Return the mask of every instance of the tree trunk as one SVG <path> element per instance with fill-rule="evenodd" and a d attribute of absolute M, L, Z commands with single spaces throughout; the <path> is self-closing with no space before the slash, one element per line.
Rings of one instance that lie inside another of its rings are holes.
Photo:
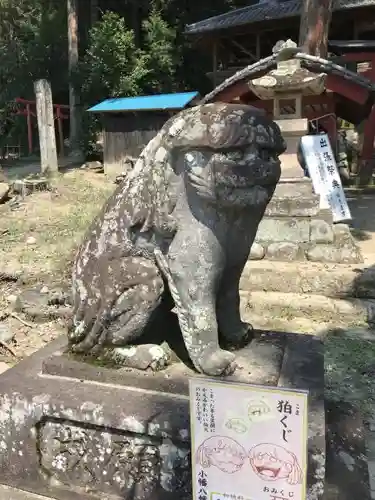
<path fill-rule="evenodd" d="M 38 127 L 40 148 L 41 166 L 42 173 L 56 174 L 58 170 L 58 163 L 56 149 L 56 142 L 54 122 L 52 97 L 52 93 L 50 83 L 46 80 L 39 80 L 35 82 L 34 87 L 36 99 L 36 106 Z"/>
<path fill-rule="evenodd" d="M 327 56 L 329 27 L 330 26 L 333 0 L 303 0 L 300 23 L 299 44 L 303 51 L 311 55 L 318 56 L 325 58 Z"/>
<path fill-rule="evenodd" d="M 98 21 L 99 7 L 99 0 L 91 0 L 90 5 L 90 19 L 91 27 Z"/>
<path fill-rule="evenodd" d="M 67 0 L 68 33 L 68 49 L 69 71 L 69 95 L 70 117 L 70 135 L 69 139 L 70 143 L 70 153 L 75 156 L 82 157 L 81 146 L 81 113 L 79 96 L 73 82 L 73 78 L 72 77 L 77 69 L 79 60 L 78 47 L 78 0 Z"/>

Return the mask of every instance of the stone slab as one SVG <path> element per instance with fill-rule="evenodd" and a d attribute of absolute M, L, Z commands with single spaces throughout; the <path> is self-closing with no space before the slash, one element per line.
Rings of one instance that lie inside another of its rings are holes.
<path fill-rule="evenodd" d="M 326 264 L 309 262 L 277 262 L 264 259 L 260 261 L 249 261 L 246 265 L 240 283 L 241 290 L 248 291 L 263 291 L 284 292 L 312 294 L 323 295 L 330 297 L 354 297 L 375 299 L 375 270 L 371 267 L 367 268 L 361 265 Z"/>
<path fill-rule="evenodd" d="M 0 376 L 0 480 L 3 484 L 42 495 L 50 495 L 59 500 L 91 500 L 101 498 L 168 500 L 178 496 L 183 500 L 191 500 L 190 439 L 188 389 L 188 378 L 197 375 L 179 362 L 162 372 L 141 374 L 132 370 L 115 370 L 71 359 L 65 353 L 65 338 L 61 338 Z M 258 331 L 250 345 L 238 352 L 239 370 L 227 380 L 274 386 L 311 388 L 314 398 L 318 395 L 317 378 L 323 380 L 320 340 L 312 338 L 305 345 L 298 342 L 295 335 Z M 316 447 L 323 433 L 324 411 L 309 430 L 309 442 L 314 443 L 314 452 L 324 456 L 325 444 L 317 452 Z M 298 359 L 312 359 L 310 367 L 316 366 L 317 373 L 307 370 L 302 377 Z M 314 482 L 316 466 L 308 475 Z M 322 497 L 309 495 L 308 500 L 316 500 Z"/>
<path fill-rule="evenodd" d="M 308 179 L 292 178 L 287 179 L 281 179 L 277 185 L 274 193 L 274 197 L 277 198 L 289 197 L 298 198 L 309 198 L 316 199 L 319 197 L 313 194 L 312 186 L 312 182 Z"/>
<path fill-rule="evenodd" d="M 265 218 L 260 222 L 256 236 L 256 242 L 283 242 L 300 243 L 309 242 L 310 232 L 310 221 L 307 219 L 290 218 L 286 219 L 270 218 Z"/>
<path fill-rule="evenodd" d="M 48 376 L 58 376 L 65 377 L 68 372 L 70 378 L 81 380 L 90 380 L 94 382 L 116 385 L 126 387 L 131 387 L 135 386 L 143 390 L 156 390 L 171 394 L 178 394 L 188 397 L 188 377 L 202 377 L 181 363 L 175 363 L 160 372 L 153 372 L 136 370 L 125 368 L 108 368 L 74 359 L 63 353 L 64 349 L 61 349 L 42 361 L 42 374 Z M 255 383 L 265 385 L 276 385 L 279 377 L 286 340 L 285 336 L 270 332 L 263 332 L 256 336 L 249 346 L 237 352 L 237 358 L 240 368 L 235 374 L 225 378 L 229 381 L 245 383 Z"/>
<path fill-rule="evenodd" d="M 314 262 L 321 262 L 334 263 L 336 262 L 344 264 L 344 263 L 351 264 L 363 262 L 363 257 L 359 248 L 353 241 L 348 244 L 344 245 L 317 244 L 310 247 L 306 253 L 307 260 Z"/>
<path fill-rule="evenodd" d="M 325 221 L 316 219 L 311 221 L 310 226 L 310 242 L 312 243 L 323 244 L 327 243 L 329 244 L 334 242 L 334 234 L 332 226 Z"/>
<path fill-rule="evenodd" d="M 343 321 L 346 323 L 361 324 L 371 320 L 373 316 L 372 311 L 375 311 L 375 301 L 372 299 L 358 299 L 352 298 L 336 299 L 320 295 L 293 293 L 286 289 L 285 292 L 269 292 L 255 291 L 249 292 L 241 291 L 241 298 L 243 302 L 243 307 L 249 309 L 249 316 L 251 319 L 251 312 L 261 315 L 278 318 L 299 317 L 306 317 L 312 320 L 321 321 L 332 321 L 332 318 L 337 318 L 336 322 Z"/>
<path fill-rule="evenodd" d="M 304 178 L 304 173 L 298 161 L 297 153 L 298 149 L 298 145 L 301 137 L 304 133 L 300 126 L 301 119 L 297 121 L 294 125 L 293 120 L 287 120 L 289 124 L 283 124 L 284 120 L 281 120 L 277 123 L 281 123 L 286 130 L 282 132 L 286 143 L 287 149 L 279 158 L 281 162 L 281 178 L 287 179 L 290 178 Z"/>
<path fill-rule="evenodd" d="M 282 154 L 279 158 L 281 163 L 281 178 L 285 179 L 292 178 L 299 178 L 297 177 L 303 178 L 304 174 L 303 170 L 298 162 L 297 155 L 293 152 L 289 153 L 288 151 Z"/>
<path fill-rule="evenodd" d="M 299 137 L 306 134 L 308 131 L 308 121 L 306 118 L 294 119 L 285 119 L 275 120 L 275 123 L 277 123 L 283 135 L 289 136 L 297 136 Z"/>
<path fill-rule="evenodd" d="M 313 217 L 318 215 L 320 211 L 319 201 L 318 197 L 313 196 L 309 197 L 293 196 L 290 192 L 289 195 L 284 197 L 273 197 L 266 210 L 265 215 L 269 217 Z"/>
<path fill-rule="evenodd" d="M 20 194 L 23 196 L 29 195 L 35 192 L 42 191 L 47 191 L 51 189 L 50 181 L 46 178 L 40 177 L 42 178 L 28 179 L 28 178 L 20 180 L 20 179 L 15 180 L 12 184 L 12 190 L 14 194 Z"/>
<path fill-rule="evenodd" d="M 300 260 L 304 258 L 304 254 L 300 249 L 299 245 L 295 243 L 285 242 L 280 242 L 278 243 L 272 243 L 268 245 L 266 253 L 266 257 L 268 260 L 283 261 L 293 261 Z"/>
<path fill-rule="evenodd" d="M 55 500 L 50 497 L 43 496 L 35 494 L 22 490 L 16 488 L 12 488 L 4 485 L 0 485 L 0 500 Z"/>

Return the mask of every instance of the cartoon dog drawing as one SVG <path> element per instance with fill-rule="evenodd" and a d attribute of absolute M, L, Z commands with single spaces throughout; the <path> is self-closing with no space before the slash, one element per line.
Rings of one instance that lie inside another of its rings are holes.
<path fill-rule="evenodd" d="M 242 419 L 238 418 L 232 418 L 228 420 L 227 421 L 225 425 L 228 429 L 230 429 L 239 434 L 242 434 L 247 432 L 247 427 L 245 423 Z"/>
<path fill-rule="evenodd" d="M 250 463 L 254 472 L 264 481 L 272 481 L 285 480 L 290 485 L 294 485 L 302 483 L 302 471 L 298 463 L 297 458 L 293 453 L 282 447 L 277 445 L 267 443 L 263 443 L 257 445 L 251 449 L 249 455 Z"/>
<path fill-rule="evenodd" d="M 270 413 L 271 411 L 270 407 L 267 404 L 264 400 L 251 400 L 248 404 L 248 415 L 250 420 L 264 416 Z"/>
<path fill-rule="evenodd" d="M 197 451 L 196 458 L 197 462 L 201 467 L 206 468 L 213 466 L 226 473 L 232 474 L 240 470 L 244 464 L 247 456 L 246 451 L 241 445 L 231 438 L 219 436 L 212 436 L 204 441 L 199 447 Z"/>

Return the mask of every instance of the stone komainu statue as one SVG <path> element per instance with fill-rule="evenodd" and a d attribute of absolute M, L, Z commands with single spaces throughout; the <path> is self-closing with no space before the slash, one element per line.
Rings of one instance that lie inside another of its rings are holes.
<path fill-rule="evenodd" d="M 143 352 L 140 342 L 146 330 L 151 328 L 156 315 L 175 310 L 188 354 L 197 371 L 212 375 L 229 374 L 235 369 L 235 355 L 229 350 L 248 343 L 252 328 L 241 321 L 239 309 L 239 282 L 260 222 L 280 176 L 280 164 L 278 157 L 286 148 L 278 126 L 257 109 L 239 104 L 213 103 L 188 109 L 171 118 L 143 151 L 132 171 L 109 199 L 89 229 L 75 259 L 73 277 L 74 316 L 68 334 L 70 349 L 74 352 L 106 357 L 127 365 L 132 357 Z M 153 354 L 151 367 L 158 368 L 167 362 L 167 355 L 162 348 L 148 345 L 147 350 Z"/>

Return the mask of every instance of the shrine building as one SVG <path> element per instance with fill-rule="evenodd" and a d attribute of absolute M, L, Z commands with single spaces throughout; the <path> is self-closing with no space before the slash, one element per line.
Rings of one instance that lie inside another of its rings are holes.
<path fill-rule="evenodd" d="M 341 118 L 356 127 L 362 137 L 360 157 L 362 163 L 367 163 L 373 156 L 375 127 L 375 0 L 340 0 L 335 2 L 329 31 L 328 58 L 317 61 L 302 58 L 294 69 L 277 70 L 277 61 L 272 56 L 274 48 L 280 40 L 291 40 L 298 43 L 301 6 L 301 0 L 260 1 L 252 5 L 188 25 L 185 34 L 203 51 L 212 53 L 212 71 L 208 74 L 216 91 L 210 96 L 209 101 L 240 102 L 263 108 L 273 119 L 303 119 L 321 124 L 327 131 L 334 145 L 337 137 L 337 118 Z M 237 73 L 234 83 L 220 91 L 220 84 Z M 253 65 L 253 69 L 241 79 L 239 71 Z M 292 65 L 291 60 L 283 66 Z"/>

